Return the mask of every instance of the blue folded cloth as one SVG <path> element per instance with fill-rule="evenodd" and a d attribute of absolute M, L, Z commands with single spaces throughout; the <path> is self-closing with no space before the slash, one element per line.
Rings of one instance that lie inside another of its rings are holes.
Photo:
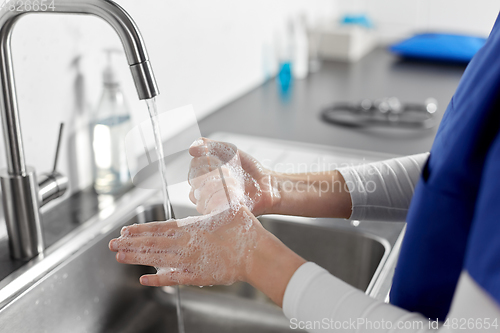
<path fill-rule="evenodd" d="M 403 57 L 418 59 L 451 62 L 469 62 L 477 51 L 485 44 L 486 40 L 485 38 L 461 35 L 436 33 L 426 33 L 422 34 L 418 34 L 410 38 L 397 43 L 390 46 L 390 51 Z"/>

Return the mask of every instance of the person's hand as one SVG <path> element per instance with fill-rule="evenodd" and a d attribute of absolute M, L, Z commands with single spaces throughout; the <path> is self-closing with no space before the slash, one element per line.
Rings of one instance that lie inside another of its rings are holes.
<path fill-rule="evenodd" d="M 268 233 L 246 207 L 242 206 L 237 210 L 229 210 L 219 213 L 163 222 L 156 222 L 129 226 L 122 229 L 120 238 L 112 240 L 109 245 L 110 249 L 117 252 L 116 259 L 122 263 L 152 266 L 157 268 L 157 274 L 142 276 L 140 280 L 141 284 L 151 286 L 163 286 L 180 284 L 185 285 L 228 285 L 240 280 L 245 280 L 248 272 L 252 267 L 253 258 L 252 251 L 257 245 L 260 239 Z"/>
<path fill-rule="evenodd" d="M 229 143 L 215 141 L 201 137 L 190 147 L 189 152 L 193 157 L 189 171 L 188 180 L 191 186 L 190 198 L 192 202 L 196 204 L 198 212 L 202 214 L 228 209 L 231 204 L 242 204 L 246 206 L 257 216 L 271 211 L 280 202 L 280 195 L 276 178 L 272 172 L 264 168 L 256 159 L 240 150 L 235 146 Z"/>
<path fill-rule="evenodd" d="M 213 214 L 163 222 L 155 222 L 124 227 L 119 238 L 110 240 L 109 249 L 117 253 L 116 258 L 119 263 L 153 266 L 157 268 L 157 273 L 141 276 L 140 283 L 147 286 L 192 285 L 204 286 L 211 285 L 228 285 L 238 281 L 245 281 L 262 291 L 276 303 L 281 306 L 286 287 L 293 274 L 305 261 L 282 243 L 279 239 L 263 228 L 260 223 L 244 205 L 235 209 Z"/>

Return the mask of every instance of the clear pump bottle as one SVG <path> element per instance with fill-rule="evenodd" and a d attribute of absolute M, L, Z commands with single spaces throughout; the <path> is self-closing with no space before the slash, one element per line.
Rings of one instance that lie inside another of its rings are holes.
<path fill-rule="evenodd" d="M 124 140 L 126 135 L 132 128 L 130 113 L 120 86 L 116 70 L 113 66 L 113 55 L 120 51 L 110 50 L 106 50 L 107 54 L 108 62 L 103 74 L 103 92 L 94 118 L 93 133 L 93 144 L 95 167 L 95 172 L 94 187 L 97 193 L 102 194 L 116 194 L 130 187 L 132 183 L 130 176 L 129 167 L 134 167 L 127 165 L 126 150 Z"/>

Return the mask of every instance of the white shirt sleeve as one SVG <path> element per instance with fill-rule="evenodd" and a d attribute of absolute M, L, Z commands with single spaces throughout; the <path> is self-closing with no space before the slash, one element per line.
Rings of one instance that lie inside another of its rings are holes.
<path fill-rule="evenodd" d="M 354 332 L 361 333 L 374 332 L 387 333 L 412 332 L 417 333 L 437 332 L 441 333 L 464 332 L 459 325 L 453 326 L 453 322 L 459 323 L 465 319 L 467 323 L 467 332 L 498 332 L 499 326 L 491 326 L 495 321 L 500 326 L 500 309 L 498 305 L 466 272 L 462 273 L 453 301 L 449 317 L 449 326 L 439 328 L 436 323 L 417 313 L 412 313 L 392 305 L 371 298 L 365 294 L 335 277 L 322 268 L 311 262 L 302 265 L 293 275 L 287 286 L 283 301 L 283 311 L 290 321 L 290 329 L 305 329 L 310 332 Z M 490 323 L 489 330 L 485 324 L 486 320 Z"/>
<path fill-rule="evenodd" d="M 416 184 L 419 179 L 424 165 L 430 153 L 423 153 L 415 155 L 408 156 L 377 162 L 362 165 L 354 167 L 345 167 L 337 169 L 342 175 L 351 194 L 352 208 L 351 220 L 405 221 L 408 210 L 414 191 Z"/>

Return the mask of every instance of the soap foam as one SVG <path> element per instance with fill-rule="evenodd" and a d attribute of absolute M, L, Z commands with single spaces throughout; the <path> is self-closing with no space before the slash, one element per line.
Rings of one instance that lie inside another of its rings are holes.
<path fill-rule="evenodd" d="M 186 265 L 171 263 L 172 265 L 189 274 L 192 280 L 202 279 L 207 277 L 211 277 L 213 281 L 209 284 L 231 284 L 241 278 L 238 274 L 240 265 L 244 263 L 248 269 L 250 265 L 248 255 L 245 250 L 253 247 L 257 237 L 255 230 L 251 230 L 252 222 L 251 218 L 245 214 L 241 222 L 235 225 L 231 223 L 235 215 L 235 210 L 219 213 L 211 214 L 203 219 L 182 228 L 189 234 L 190 238 L 185 248 L 179 255 L 180 258 L 185 257 L 194 259 L 190 265 Z M 164 268 L 159 270 L 159 274 L 172 273 L 169 269 Z M 227 238 L 221 243 L 214 239 L 214 237 Z"/>
<path fill-rule="evenodd" d="M 189 178 L 191 184 L 196 183 L 196 179 L 199 179 L 193 194 L 198 203 L 202 198 L 206 201 L 201 203 L 202 212 L 207 213 L 213 210 L 221 210 L 228 209 L 231 204 L 236 203 L 247 206 L 251 211 L 262 198 L 262 190 L 258 182 L 247 172 L 242 167 L 239 153 L 235 145 L 213 141 L 208 141 L 203 156 L 210 158 L 202 165 L 191 167 Z M 224 180 L 220 177 L 222 172 Z"/>
<path fill-rule="evenodd" d="M 201 216 L 194 216 L 177 220 L 177 227 L 164 232 L 147 232 L 132 235 L 125 229 L 121 238 L 150 237 L 137 249 L 131 249 L 136 263 L 155 267 L 158 275 L 168 275 L 170 279 L 178 284 L 219 284 L 229 285 L 241 279 L 242 266 L 247 273 L 252 267 L 252 250 L 257 246 L 258 238 L 252 215 L 241 209 L 244 205 L 251 211 L 262 196 L 262 190 L 258 182 L 242 168 L 238 149 L 234 146 L 219 142 L 209 141 L 203 155 L 209 158 L 207 162 L 191 169 L 189 175 L 190 183 L 196 182 L 197 186 L 193 194 L 197 201 L 204 197 L 204 211 L 209 214 Z M 192 146 L 201 146 L 205 142 L 198 140 Z"/>
<path fill-rule="evenodd" d="M 257 234 L 251 214 L 240 211 L 241 205 L 232 205 L 230 209 L 222 211 L 215 211 L 208 215 L 186 218 L 177 221 L 178 228 L 173 227 L 176 232 L 168 231 L 161 233 L 143 233 L 133 236 L 129 234 L 121 236 L 123 244 L 127 245 L 130 250 L 127 255 L 132 256 L 136 263 L 156 267 L 158 275 L 168 275 L 171 280 L 179 284 L 208 284 L 229 285 L 241 279 L 240 274 L 243 268 L 246 272 L 252 267 L 251 251 L 257 244 Z M 137 248 L 133 248 L 131 240 L 137 236 L 150 237 Z M 234 218 L 239 214 L 238 218 Z"/>

